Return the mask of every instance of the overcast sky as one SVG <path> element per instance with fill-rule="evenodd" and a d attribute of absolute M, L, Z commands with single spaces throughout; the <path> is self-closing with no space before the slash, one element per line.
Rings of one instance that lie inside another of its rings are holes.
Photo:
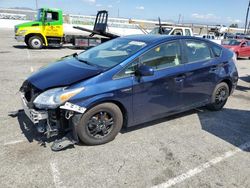
<path fill-rule="evenodd" d="M 39 9 L 40 7 L 61 8 L 65 13 L 91 15 L 95 15 L 98 10 L 105 9 L 109 11 L 110 17 L 117 17 L 119 9 L 119 17 L 145 19 L 157 19 L 159 15 L 164 20 L 169 20 L 177 22 L 180 16 L 180 21 L 186 22 L 207 23 L 219 23 L 226 24 L 237 23 L 240 25 L 244 25 L 247 7 L 249 0 L 37 0 Z M 34 9 L 36 8 L 36 0 L 0 0 L 0 7 L 10 8 L 11 7 L 26 7 Z"/>

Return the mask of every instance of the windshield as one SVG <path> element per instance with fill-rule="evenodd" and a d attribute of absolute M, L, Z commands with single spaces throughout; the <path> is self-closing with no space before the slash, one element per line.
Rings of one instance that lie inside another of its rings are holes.
<path fill-rule="evenodd" d="M 146 43 L 144 42 L 133 40 L 121 38 L 118 38 L 104 43 L 79 54 L 77 58 L 81 61 L 82 61 L 94 66 L 98 66 L 102 67 L 106 69 L 110 68 L 122 62 L 132 55 L 139 51 L 141 49 L 145 46 L 146 46 Z"/>
<path fill-rule="evenodd" d="M 223 44 L 224 45 L 236 46 L 240 45 L 241 41 L 235 40 L 227 40 L 229 41 L 224 41 Z"/>
<path fill-rule="evenodd" d="M 42 21 L 42 9 L 39 9 L 36 16 L 36 21 Z"/>
<path fill-rule="evenodd" d="M 170 31 L 171 33 L 172 28 L 166 27 L 162 27 L 162 34 L 169 35 Z M 149 34 L 160 34 L 159 31 L 159 27 L 157 27 L 153 29 Z"/>

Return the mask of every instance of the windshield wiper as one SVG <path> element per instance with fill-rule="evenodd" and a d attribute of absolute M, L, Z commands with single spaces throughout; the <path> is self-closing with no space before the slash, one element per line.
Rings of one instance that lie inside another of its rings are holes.
<path fill-rule="evenodd" d="M 78 58 L 78 54 L 76 53 L 75 53 L 71 55 L 79 61 L 89 65 L 94 66 L 94 65 L 85 60 Z"/>
<path fill-rule="evenodd" d="M 103 67 L 93 63 L 90 63 L 89 61 L 79 58 L 78 59 L 78 55 L 79 54 L 75 53 L 71 55 L 79 61 L 91 66 L 97 67 L 99 70 L 100 68 L 103 69 Z"/>

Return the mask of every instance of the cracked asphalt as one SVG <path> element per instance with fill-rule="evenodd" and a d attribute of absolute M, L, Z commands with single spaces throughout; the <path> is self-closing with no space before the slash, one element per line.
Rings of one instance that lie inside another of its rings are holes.
<path fill-rule="evenodd" d="M 14 30 L 0 29 L 0 107 L 0 187 L 47 187 L 86 187 L 90 188 L 109 187 L 150 187 L 154 186 L 173 187 L 250 187 L 250 146 L 245 144 L 250 143 L 250 59 L 239 59 L 237 65 L 240 77 L 237 88 L 234 93 L 229 99 L 224 109 L 218 112 L 211 112 L 203 108 L 194 110 L 141 125 L 121 132 L 114 141 L 104 145 L 94 146 L 77 145 L 73 148 L 58 152 L 52 152 L 50 148 L 51 143 L 41 144 L 32 126 L 22 112 L 16 118 L 8 117 L 8 112 L 17 110 L 21 108 L 19 97 L 17 93 L 20 86 L 27 76 L 41 67 L 62 57 L 80 51 L 69 47 L 65 47 L 61 49 L 51 49 L 33 50 L 27 49 L 25 45 L 14 40 Z"/>

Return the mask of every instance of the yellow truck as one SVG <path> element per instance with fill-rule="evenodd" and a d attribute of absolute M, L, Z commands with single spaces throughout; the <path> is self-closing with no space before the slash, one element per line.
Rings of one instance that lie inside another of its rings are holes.
<path fill-rule="evenodd" d="M 93 35 L 99 34 L 102 36 L 102 31 L 98 31 L 98 27 L 102 26 L 102 29 L 106 28 L 107 23 L 108 15 L 107 11 L 98 11 L 95 24 L 93 30 L 90 30 L 79 27 L 75 27 L 80 29 L 83 35 L 79 34 L 64 34 L 63 17 L 62 10 L 57 9 L 42 8 L 38 10 L 37 17 L 35 21 L 28 22 L 21 24 L 15 26 L 15 39 L 18 41 L 25 42 L 28 47 L 34 49 L 40 49 L 45 46 L 60 47 L 66 43 L 70 43 L 77 47 L 89 47 L 98 45 L 102 41 L 102 37 L 93 37 Z M 101 19 L 102 23 L 98 23 Z"/>

